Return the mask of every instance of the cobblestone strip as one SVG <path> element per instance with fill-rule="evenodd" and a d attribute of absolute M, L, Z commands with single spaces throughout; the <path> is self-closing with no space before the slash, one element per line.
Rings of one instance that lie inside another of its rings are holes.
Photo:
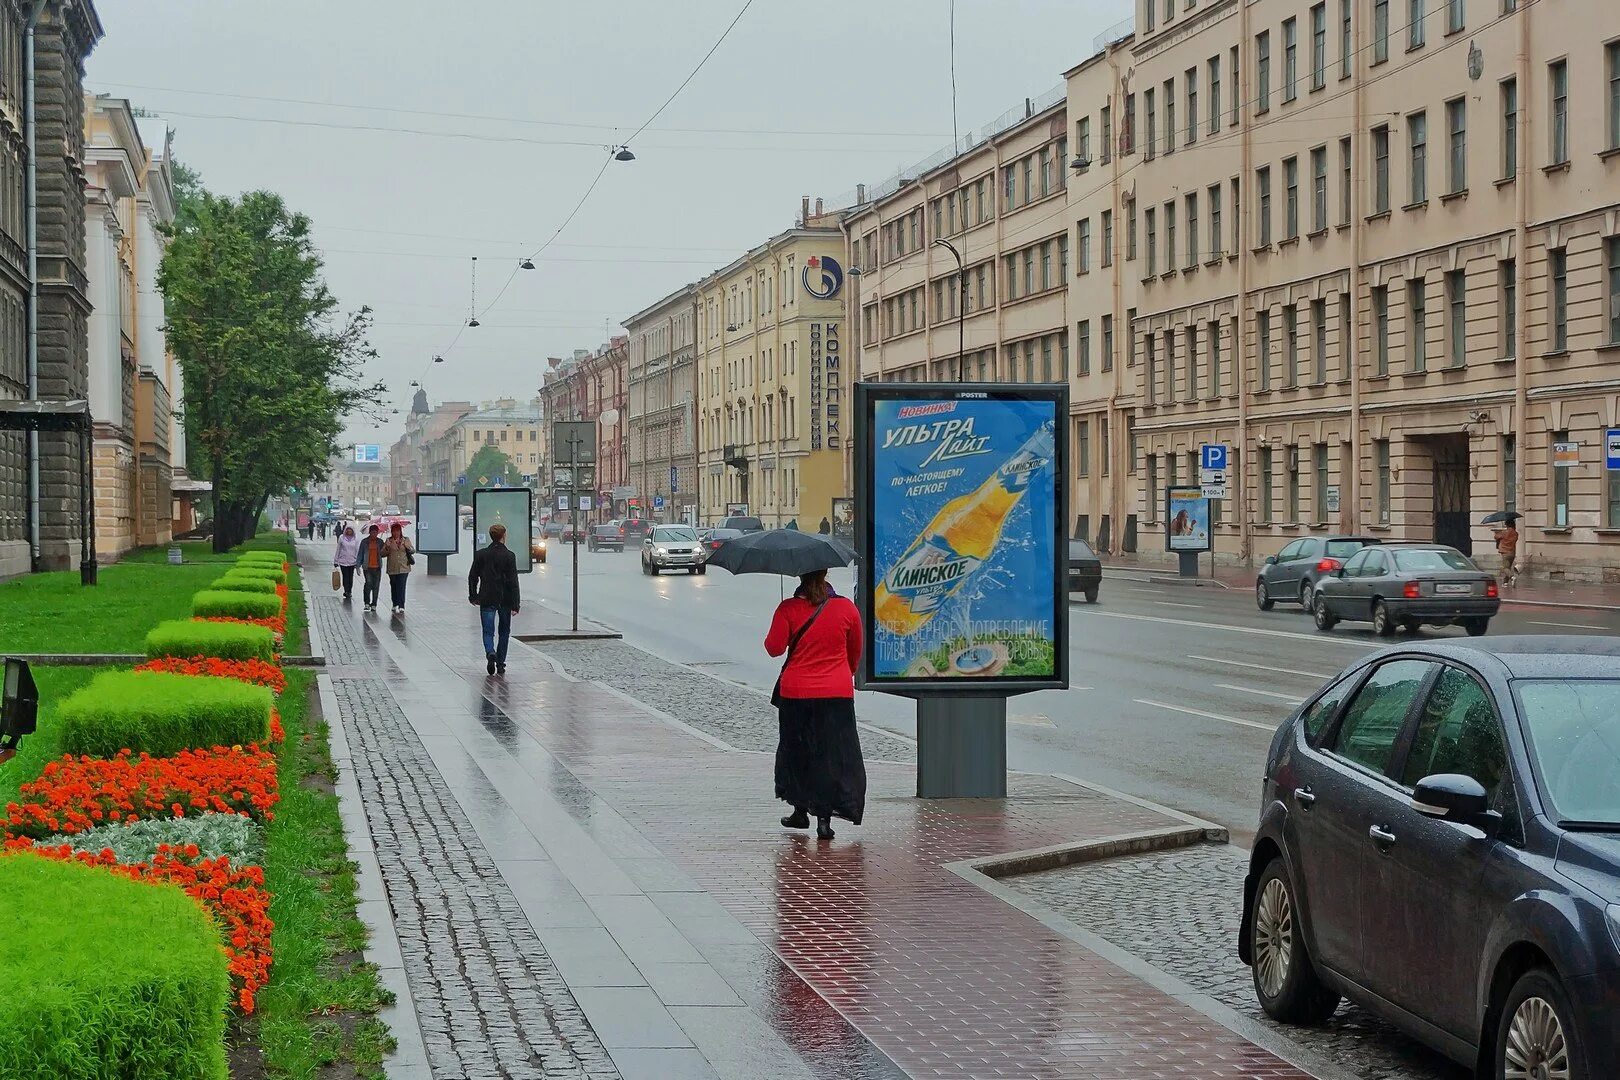
<path fill-rule="evenodd" d="M 1463 1080 L 1468 1074 L 1357 1006 L 1344 1004 L 1319 1028 L 1302 1028 L 1276 1024 L 1262 1013 L 1255 998 L 1249 970 L 1235 955 L 1247 854 L 1223 845 L 1209 845 L 1158 853 L 1109 859 L 1062 869 L 1002 879 L 1002 883 L 1225 1004 L 1369 1080 Z"/>
<path fill-rule="evenodd" d="M 359 629 L 340 597 L 331 596 L 312 597 L 310 619 L 317 627 L 328 666 L 337 666 L 369 663 L 372 659 L 357 637 Z"/>
<path fill-rule="evenodd" d="M 620 641 L 594 641 L 586 643 L 540 642 L 533 646 L 559 662 L 570 676 L 584 680 L 599 681 L 672 716 L 739 749 L 774 752 L 778 738 L 777 716 L 766 694 L 675 664 Z M 864 730 L 859 733 L 864 754 L 868 759 L 914 763 L 915 747 L 902 740 Z"/>
<path fill-rule="evenodd" d="M 615 1078 L 619 1075 L 463 812 L 383 683 L 363 678 L 332 682 L 350 735 L 354 768 L 394 916 L 405 967 L 414 994 L 431 1070 L 440 1079 Z"/>

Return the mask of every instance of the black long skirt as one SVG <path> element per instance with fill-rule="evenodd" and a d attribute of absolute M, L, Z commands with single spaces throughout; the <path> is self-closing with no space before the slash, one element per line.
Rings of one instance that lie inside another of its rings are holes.
<path fill-rule="evenodd" d="M 812 817 L 837 817 L 859 825 L 863 819 L 866 790 L 866 778 L 852 698 L 783 699 L 779 709 L 779 742 L 775 759 L 775 795 L 792 806 L 805 808 Z"/>

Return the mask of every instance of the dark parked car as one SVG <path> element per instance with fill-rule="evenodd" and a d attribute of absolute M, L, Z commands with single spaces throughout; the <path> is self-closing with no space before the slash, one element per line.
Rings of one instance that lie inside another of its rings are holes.
<path fill-rule="evenodd" d="M 1349 557 L 1365 546 L 1381 543 L 1376 537 L 1331 535 L 1298 539 L 1284 547 L 1278 555 L 1266 559 L 1256 580 L 1256 603 L 1261 610 L 1271 610 L 1276 601 L 1298 602 L 1305 611 L 1310 610 L 1315 585 L 1323 576 L 1339 569 Z"/>
<path fill-rule="evenodd" d="M 1391 636 L 1398 626 L 1414 633 L 1420 625 L 1462 625 L 1470 636 L 1482 636 L 1501 605 L 1497 580 L 1477 567 L 1467 556 L 1449 546 L 1400 544 L 1366 548 L 1350 557 L 1342 567 L 1318 581 L 1312 608 L 1318 630 L 1330 631 L 1340 620 L 1371 621 L 1376 634 Z"/>
<path fill-rule="evenodd" d="M 715 528 L 699 532 L 700 542 L 706 553 L 711 553 L 717 550 L 725 541 L 745 535 L 742 530 L 729 528 Z"/>
<path fill-rule="evenodd" d="M 762 521 L 759 517 L 733 516 L 722 520 L 717 528 L 734 529 L 744 532 L 756 532 L 765 531 Z"/>
<path fill-rule="evenodd" d="M 624 530 L 617 524 L 610 523 L 591 526 L 586 531 L 585 537 L 588 550 L 593 552 L 603 550 L 624 551 L 625 547 Z"/>
<path fill-rule="evenodd" d="M 660 525 L 654 527 L 643 542 L 641 560 L 643 574 L 656 575 L 665 569 L 684 569 L 692 575 L 706 574 L 707 550 L 699 543 L 696 529 L 683 525 Z"/>
<path fill-rule="evenodd" d="M 1381 652 L 1349 668 L 1278 728 L 1268 756 L 1259 829 L 1251 852 L 1239 946 L 1261 1005 L 1276 1020 L 1319 1023 L 1347 996 L 1485 1077 L 1590 1080 L 1620 1075 L 1620 753 L 1620 638 L 1508 636 L 1485 642 L 1432 642 Z"/>
<path fill-rule="evenodd" d="M 1068 578 L 1067 587 L 1069 592 L 1083 592 L 1088 603 L 1097 602 L 1102 572 L 1101 560 L 1084 540 L 1070 539 L 1068 543 Z"/>

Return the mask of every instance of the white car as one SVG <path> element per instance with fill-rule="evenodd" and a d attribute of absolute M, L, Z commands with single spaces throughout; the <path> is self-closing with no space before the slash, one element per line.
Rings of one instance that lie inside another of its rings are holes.
<path fill-rule="evenodd" d="M 641 563 L 643 573 L 652 577 L 666 569 L 685 569 L 689 575 L 706 574 L 705 552 L 695 528 L 683 525 L 658 525 L 650 531 L 642 544 Z"/>

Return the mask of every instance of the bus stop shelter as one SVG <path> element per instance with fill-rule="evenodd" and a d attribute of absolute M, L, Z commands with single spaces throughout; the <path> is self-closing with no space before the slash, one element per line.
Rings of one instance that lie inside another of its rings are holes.
<path fill-rule="evenodd" d="M 0 431 L 76 433 L 79 452 L 79 518 L 81 529 L 81 583 L 88 586 L 96 583 L 94 512 L 91 494 L 92 459 L 92 421 L 88 400 L 65 401 L 17 400 L 0 401 Z"/>

